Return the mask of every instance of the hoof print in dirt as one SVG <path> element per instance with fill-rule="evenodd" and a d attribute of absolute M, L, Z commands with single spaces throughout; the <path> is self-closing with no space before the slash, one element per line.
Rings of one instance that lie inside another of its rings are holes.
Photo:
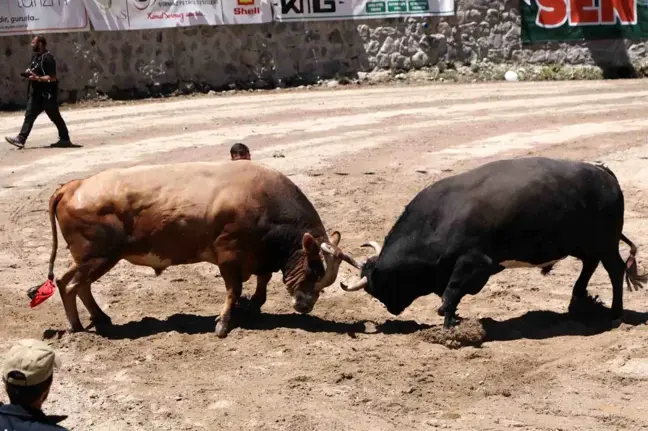
<path fill-rule="evenodd" d="M 480 347 L 486 338 L 486 332 L 480 321 L 473 319 L 462 319 L 457 324 L 449 329 L 444 329 L 442 325 L 435 326 L 421 331 L 416 335 L 424 341 L 430 343 L 439 344 L 451 349 L 457 349 L 466 346 Z"/>

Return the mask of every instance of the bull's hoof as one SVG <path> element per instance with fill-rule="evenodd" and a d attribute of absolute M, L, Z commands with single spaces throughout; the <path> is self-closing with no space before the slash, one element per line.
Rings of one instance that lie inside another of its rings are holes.
<path fill-rule="evenodd" d="M 598 296 L 593 297 L 590 295 L 586 295 L 584 296 L 572 296 L 569 306 L 568 311 L 575 314 L 584 313 L 588 313 L 600 308 L 604 306 Z"/>
<path fill-rule="evenodd" d="M 249 306 L 247 311 L 250 313 L 255 314 L 260 314 L 263 306 L 265 302 L 265 300 L 257 300 L 253 297 L 250 301 Z"/>
<path fill-rule="evenodd" d="M 445 315 L 444 323 L 443 325 L 444 329 L 448 330 L 456 326 L 457 326 L 458 322 L 457 318 L 449 313 Z"/>
<path fill-rule="evenodd" d="M 221 321 L 219 321 L 216 326 L 215 332 L 218 338 L 223 338 L 227 337 L 229 330 L 228 325 L 225 324 Z"/>
<path fill-rule="evenodd" d="M 112 321 L 110 317 L 106 315 L 101 316 L 97 316 L 91 319 L 91 326 L 94 326 L 97 333 L 99 334 L 108 332 L 112 326 Z"/>
<path fill-rule="evenodd" d="M 91 318 L 92 323 L 97 327 L 102 326 L 112 326 L 112 322 L 111 318 L 107 315 L 103 314 L 105 315 L 94 316 L 96 317 Z"/>
<path fill-rule="evenodd" d="M 572 297 L 567 312 L 575 318 L 585 320 L 600 320 L 598 319 L 611 316 L 610 310 L 604 306 L 598 295 L 594 297 L 587 295 L 588 296 L 576 297 Z"/>
<path fill-rule="evenodd" d="M 78 333 L 80 332 L 84 332 L 84 328 L 80 323 L 77 325 L 73 325 L 66 331 L 70 334 Z"/>
<path fill-rule="evenodd" d="M 254 297 L 248 298 L 241 296 L 235 305 L 235 309 L 238 311 L 242 311 L 246 313 L 253 314 L 261 314 L 261 309 L 265 302 L 265 300 L 255 299 Z"/>

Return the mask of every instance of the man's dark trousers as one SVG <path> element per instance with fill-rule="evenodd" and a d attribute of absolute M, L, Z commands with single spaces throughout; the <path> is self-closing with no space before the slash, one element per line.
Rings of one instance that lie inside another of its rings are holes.
<path fill-rule="evenodd" d="M 56 126 L 58 130 L 60 140 L 69 140 L 69 133 L 65 123 L 60 113 L 58 103 L 58 96 L 47 93 L 32 92 L 27 103 L 24 123 L 19 134 L 20 139 L 25 143 L 30 133 L 36 118 L 44 111 Z"/>

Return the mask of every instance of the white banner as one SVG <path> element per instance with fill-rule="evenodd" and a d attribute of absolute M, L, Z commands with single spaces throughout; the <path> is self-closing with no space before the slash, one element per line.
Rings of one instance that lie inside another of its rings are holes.
<path fill-rule="evenodd" d="M 81 0 L 0 0 L 0 36 L 5 36 L 40 33 L 54 33 L 63 32 L 86 31 L 90 30 L 88 17 Z"/>
<path fill-rule="evenodd" d="M 219 25 L 223 24 L 222 8 L 219 0 L 83 0 L 94 29 L 98 31 L 150 29 L 202 25 Z"/>
<path fill-rule="evenodd" d="M 275 21 L 289 22 L 294 21 L 348 20 L 357 20 L 377 18 L 418 17 L 433 16 L 445 16 L 454 15 L 454 0 L 272 0 Z"/>
<path fill-rule="evenodd" d="M 223 17 L 225 24 L 257 24 L 271 22 L 273 21 L 272 14 L 272 8 L 269 0 L 222 0 Z"/>

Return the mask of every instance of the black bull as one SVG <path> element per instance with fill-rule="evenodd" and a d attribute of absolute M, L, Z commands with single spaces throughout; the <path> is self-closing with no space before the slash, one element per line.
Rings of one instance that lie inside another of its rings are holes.
<path fill-rule="evenodd" d="M 391 314 L 398 315 L 418 297 L 434 293 L 442 297 L 442 304 L 436 312 L 445 317 L 444 327 L 448 328 L 455 323 L 456 309 L 462 297 L 479 293 L 491 276 L 507 268 L 526 267 L 540 267 L 546 275 L 557 261 L 572 256 L 582 261 L 582 270 L 574 286 L 569 310 L 573 311 L 581 299 L 588 299 L 587 285 L 600 261 L 609 275 L 613 289 L 611 318 L 619 318 L 623 311 L 623 278 L 625 274 L 629 290 L 631 285 L 638 289 L 648 278 L 638 274 L 635 260 L 636 246 L 622 234 L 624 222 L 624 197 L 615 175 L 606 167 L 583 162 L 537 157 L 529 157 L 491 162 L 461 174 L 442 179 L 419 192 L 407 206 L 385 239 L 382 249 L 376 242 L 363 244 L 373 246 L 377 253 L 361 266 L 361 280 L 348 287 L 342 283 L 343 290 L 352 291 L 362 289 L 383 303 Z M 630 255 L 625 264 L 619 253 L 620 239 L 630 246 Z"/>

